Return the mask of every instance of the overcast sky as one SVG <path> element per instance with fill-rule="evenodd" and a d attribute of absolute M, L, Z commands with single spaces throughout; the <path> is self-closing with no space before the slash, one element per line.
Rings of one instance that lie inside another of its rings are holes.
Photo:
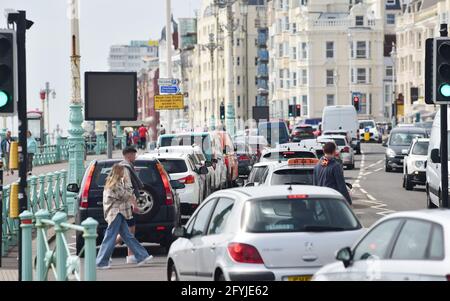
<path fill-rule="evenodd" d="M 56 90 L 56 99 L 50 101 L 50 120 L 52 130 L 58 124 L 63 128 L 65 134 L 69 126 L 69 105 L 71 92 L 70 55 L 70 21 L 66 16 L 68 0 L 0 0 L 0 28 L 6 28 L 6 19 L 3 12 L 7 8 L 11 8 L 26 11 L 28 19 L 34 21 L 34 25 L 27 33 L 27 83 L 28 109 L 42 108 L 38 92 L 44 87 L 46 81 L 50 82 L 50 86 Z M 165 0 L 80 0 L 81 74 L 82 78 L 85 71 L 108 71 L 107 59 L 110 46 L 114 44 L 128 44 L 130 40 L 136 40 L 159 39 L 162 28 L 165 24 Z M 194 17 L 194 11 L 200 8 L 201 0 L 172 0 L 172 11 L 175 19 L 182 17 Z"/>

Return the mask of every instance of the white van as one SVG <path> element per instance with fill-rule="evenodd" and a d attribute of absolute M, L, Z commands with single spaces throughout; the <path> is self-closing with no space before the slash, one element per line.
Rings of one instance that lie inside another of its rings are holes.
<path fill-rule="evenodd" d="M 427 206 L 429 208 L 433 208 L 440 207 L 441 201 L 440 195 L 441 191 L 441 183 L 440 150 L 441 137 L 440 132 L 440 109 L 436 114 L 432 127 L 431 132 L 426 164 L 426 184 Z M 450 110 L 447 117 L 450 121 Z M 447 137 L 449 137 L 450 131 L 448 131 Z"/>
<path fill-rule="evenodd" d="M 329 106 L 325 107 L 323 112 L 322 119 L 322 132 L 342 130 L 349 132 L 351 139 L 351 145 L 355 150 L 357 154 L 361 153 L 359 134 L 359 124 L 356 109 L 351 105 L 338 105 L 336 106 Z"/>

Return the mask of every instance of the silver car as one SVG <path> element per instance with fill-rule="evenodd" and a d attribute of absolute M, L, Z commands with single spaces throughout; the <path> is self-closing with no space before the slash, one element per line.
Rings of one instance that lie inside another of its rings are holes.
<path fill-rule="evenodd" d="M 307 281 L 322 266 L 335 261 L 334 255 L 337 250 L 357 240 L 365 231 L 343 197 L 338 192 L 324 187 L 284 185 L 276 186 L 239 188 L 216 192 L 203 202 L 193 215 L 185 227 L 177 228 L 173 231 L 175 236 L 179 237 L 171 246 L 168 254 L 167 265 L 168 280 L 229 280 L 233 281 L 260 280 Z"/>
<path fill-rule="evenodd" d="M 317 142 L 321 142 L 325 140 L 333 140 L 337 146 L 337 150 L 339 151 L 339 155 L 342 162 L 343 166 L 350 170 L 355 168 L 355 161 L 354 152 L 350 144 L 345 136 L 339 135 L 324 135 L 319 137 L 318 136 Z"/>
<path fill-rule="evenodd" d="M 319 270 L 314 276 L 313 280 L 322 281 L 366 281 L 370 280 L 391 281 L 450 281 L 450 241 L 449 237 L 450 227 L 450 210 L 446 209 L 438 210 L 429 210 L 407 211 L 390 214 L 376 222 L 359 241 L 338 251 L 336 257 L 340 261 L 328 265 Z"/>

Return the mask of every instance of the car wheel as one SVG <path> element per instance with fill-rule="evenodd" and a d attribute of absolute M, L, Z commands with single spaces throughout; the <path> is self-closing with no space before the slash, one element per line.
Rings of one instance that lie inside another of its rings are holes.
<path fill-rule="evenodd" d="M 405 189 L 408 190 L 413 190 L 414 186 L 414 185 L 411 181 L 409 176 L 406 173 L 405 178 Z"/>
<path fill-rule="evenodd" d="M 168 281 L 179 281 L 179 280 L 176 268 L 174 264 L 172 262 L 168 267 L 167 273 Z"/>
<path fill-rule="evenodd" d="M 404 189 L 406 185 L 405 184 L 406 178 L 405 180 L 405 175 L 403 175 L 402 182 L 402 186 Z"/>
<path fill-rule="evenodd" d="M 432 202 L 429 191 L 428 186 L 427 185 L 426 193 L 427 207 L 429 209 L 433 209 L 438 207 Z"/>
<path fill-rule="evenodd" d="M 225 277 L 224 276 L 223 272 L 220 271 L 218 275 L 216 277 L 215 281 L 226 281 Z"/>
<path fill-rule="evenodd" d="M 389 166 L 388 165 L 386 161 L 385 166 L 385 172 L 391 172 L 392 170 L 393 169 Z"/>

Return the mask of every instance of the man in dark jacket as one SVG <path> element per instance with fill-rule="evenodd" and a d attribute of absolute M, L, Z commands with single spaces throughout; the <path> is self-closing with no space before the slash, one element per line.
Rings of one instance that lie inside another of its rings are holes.
<path fill-rule="evenodd" d="M 124 160 L 120 164 L 124 166 L 128 172 L 132 183 L 133 189 L 135 196 L 138 201 L 140 197 L 140 190 L 142 190 L 144 186 L 142 182 L 138 176 L 134 168 L 134 163 L 136 159 L 137 150 L 134 147 L 130 146 L 125 148 L 122 152 Z M 136 223 L 134 216 L 132 219 L 126 219 L 129 229 L 130 233 L 135 234 Z M 128 248 L 128 255 L 126 259 L 126 263 L 136 263 L 135 257 L 130 248 Z M 119 243 L 121 242 L 121 239 L 117 239 L 116 242 Z"/>
<path fill-rule="evenodd" d="M 331 188 L 341 193 L 349 203 L 351 206 L 352 201 L 345 182 L 342 166 L 335 160 L 334 155 L 336 151 L 336 146 L 333 142 L 329 142 L 324 145 L 323 149 L 325 156 L 320 159 L 319 163 L 315 166 L 313 176 L 313 185 Z"/>

